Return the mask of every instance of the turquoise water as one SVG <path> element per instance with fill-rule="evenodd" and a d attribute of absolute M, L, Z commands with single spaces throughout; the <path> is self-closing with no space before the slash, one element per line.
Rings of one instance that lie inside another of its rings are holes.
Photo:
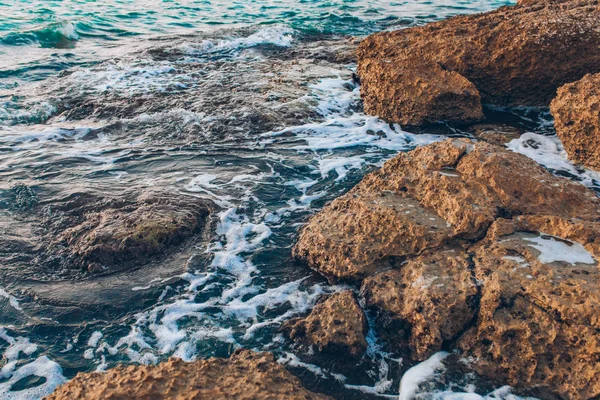
<path fill-rule="evenodd" d="M 51 1 L 0 1 L 0 85 L 13 85 L 18 82 L 44 79 L 61 70 L 121 54 L 129 48 L 134 47 L 146 38 L 161 35 L 180 35 L 221 28 L 235 28 L 254 25 L 284 24 L 303 34 L 322 34 L 362 35 L 385 29 L 428 22 L 457 14 L 484 11 L 510 3 L 504 0 L 446 1 L 358 1 L 344 0 L 336 1 L 306 0 L 192 1 L 83 1 L 79 0 Z"/>

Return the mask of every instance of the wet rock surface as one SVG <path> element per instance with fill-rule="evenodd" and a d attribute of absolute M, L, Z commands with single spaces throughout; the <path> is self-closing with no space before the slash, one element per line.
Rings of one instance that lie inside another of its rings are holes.
<path fill-rule="evenodd" d="M 469 122 L 481 118 L 479 96 L 484 104 L 547 106 L 555 95 L 556 89 L 562 85 L 579 79 L 587 73 L 600 71 L 600 31 L 599 26 L 600 6 L 592 0 L 555 2 L 528 2 L 482 14 L 457 17 L 424 26 L 371 35 L 360 44 L 358 51 L 359 65 L 357 71 L 362 83 L 361 93 L 365 103 L 365 111 L 390 121 L 408 125 L 418 125 L 444 120 L 455 122 Z"/>
<path fill-rule="evenodd" d="M 230 359 L 216 358 L 189 363 L 173 359 L 155 366 L 121 366 L 102 373 L 79 374 L 72 380 L 59 388 L 49 396 L 44 398 L 48 400 L 97 399 L 197 399 L 201 398 L 220 399 L 276 399 L 307 400 L 326 399 L 330 397 L 310 392 L 303 388 L 299 380 L 286 370 L 282 365 L 278 364 L 271 353 L 259 353 L 244 350 L 234 353 Z"/>
<path fill-rule="evenodd" d="M 367 348 L 366 334 L 368 329 L 367 320 L 352 291 L 348 290 L 331 295 L 314 307 L 310 314 L 305 318 L 301 318 L 288 321 L 282 328 L 292 339 L 299 343 L 315 347 L 317 351 L 355 356 L 360 357 Z"/>
<path fill-rule="evenodd" d="M 460 139 L 451 139 L 399 155 L 385 164 L 382 169 L 369 174 L 352 191 L 331 203 L 311 219 L 300 235 L 294 254 L 330 279 L 362 282 L 361 294 L 367 306 L 376 312 L 377 330 L 394 350 L 421 362 L 437 351 L 459 348 L 474 370 L 484 378 L 526 389 L 538 396 L 560 396 L 566 398 L 592 398 L 600 393 L 598 358 L 600 338 L 597 325 L 600 289 L 598 262 L 600 255 L 600 200 L 594 192 L 567 179 L 554 176 L 530 159 L 491 144 Z"/>
<path fill-rule="evenodd" d="M 555 121 L 555 128 L 567 152 L 570 159 L 589 168 L 600 171 L 600 74 L 590 74 L 578 81 L 562 86 L 557 93 L 557 97 L 551 102 L 551 111 Z"/>
<path fill-rule="evenodd" d="M 217 207 L 210 201 L 193 197 L 149 190 L 141 194 L 130 193 L 119 196 L 103 196 L 87 193 L 75 192 L 64 197 L 44 198 L 20 212 L 3 214 L 17 225 L 22 225 L 23 236 L 16 231 L 13 235 L 13 241 L 21 244 L 5 250 L 7 259 L 13 261 L 14 269 L 7 264 L 2 272 L 6 281 L 13 277 L 20 279 L 55 280 L 82 278 L 91 274 L 103 274 L 136 268 L 147 264 L 154 259 L 164 257 L 193 236 L 206 234 L 209 229 L 209 216 Z M 28 259 L 30 263 L 25 269 L 23 259 Z"/>

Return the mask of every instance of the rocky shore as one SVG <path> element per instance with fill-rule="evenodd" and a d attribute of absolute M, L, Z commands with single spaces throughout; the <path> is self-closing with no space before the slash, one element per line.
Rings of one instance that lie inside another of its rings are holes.
<path fill-rule="evenodd" d="M 441 351 L 454 352 L 468 371 L 487 382 L 515 387 L 520 393 L 546 399 L 592 399 L 600 397 L 600 199 L 597 193 L 568 178 L 556 176 L 528 157 L 509 151 L 503 145 L 521 134 L 512 127 L 486 123 L 489 108 L 550 107 L 558 135 L 573 163 L 600 171 L 600 5 L 597 0 L 529 0 L 488 13 L 456 17 L 433 24 L 371 35 L 358 46 L 358 73 L 365 112 L 410 128 L 442 123 L 469 128 L 473 138 L 452 138 L 397 155 L 366 177 L 349 192 L 330 203 L 306 223 L 293 250 L 293 256 L 333 282 L 351 287 L 322 299 L 307 316 L 284 322 L 281 331 L 307 353 L 327 354 L 343 363 L 355 363 L 368 349 L 367 333 L 372 327 L 387 350 L 414 365 Z M 119 367 L 104 374 L 80 374 L 47 399 L 104 398 L 271 398 L 314 399 L 326 397 L 310 392 L 270 355 L 241 351 L 226 359 L 215 358 L 188 364 L 173 360 L 154 366 Z M 155 199 L 153 194 L 127 200 L 127 207 L 116 210 L 109 205 L 80 213 L 76 196 L 70 209 L 60 210 L 67 224 L 48 233 L 57 244 L 65 244 L 70 254 L 57 253 L 51 259 L 76 258 L 80 267 L 93 272 L 98 264 L 118 267 L 145 263 L 131 255 L 140 252 L 149 257 L 167 252 L 204 228 L 214 205 L 191 200 Z M 16 203 L 35 211 L 41 206 L 23 188 L 15 191 Z M 370 328 L 366 313 L 375 315 Z"/>
<path fill-rule="evenodd" d="M 423 361 L 440 351 L 455 351 L 482 379 L 516 387 L 524 393 L 544 398 L 589 399 L 600 396 L 600 338 L 598 320 L 600 301 L 600 200 L 597 193 L 571 180 L 555 176 L 527 157 L 509 151 L 502 146 L 515 134 L 512 130 L 482 125 L 469 128 L 479 140 L 451 139 L 398 155 L 310 219 L 301 232 L 293 254 L 333 282 L 347 282 L 355 287 L 362 305 L 376 314 L 375 328 L 390 350 L 416 361 Z M 572 161 L 597 170 L 600 145 L 600 78 L 600 31 L 600 7 L 597 1 L 528 1 L 485 14 L 458 17 L 425 26 L 372 35 L 360 44 L 358 73 L 365 110 L 390 122 L 417 127 L 441 122 L 465 125 L 486 120 L 486 107 L 550 106 L 558 135 Z M 349 323 L 356 320 L 357 311 L 349 310 L 345 318 L 338 316 L 339 326 L 348 328 L 348 349 L 353 347 L 361 328 Z M 324 320 L 329 310 L 342 308 L 332 296 L 305 320 Z M 325 324 L 319 337 L 309 334 L 304 338 L 317 344 L 331 332 Z"/>

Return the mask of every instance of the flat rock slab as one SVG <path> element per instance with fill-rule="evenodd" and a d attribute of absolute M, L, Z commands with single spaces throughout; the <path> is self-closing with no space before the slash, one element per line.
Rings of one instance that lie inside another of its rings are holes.
<path fill-rule="evenodd" d="M 271 353 L 255 353 L 246 349 L 235 353 L 230 359 L 216 358 L 189 363 L 173 359 L 154 366 L 141 365 L 115 368 L 103 373 L 80 373 L 71 381 L 61 386 L 52 394 L 44 398 L 48 400 L 136 399 L 151 400 L 234 399 L 238 400 L 263 399 L 313 400 L 330 398 L 306 390 L 297 378 L 276 362 Z"/>

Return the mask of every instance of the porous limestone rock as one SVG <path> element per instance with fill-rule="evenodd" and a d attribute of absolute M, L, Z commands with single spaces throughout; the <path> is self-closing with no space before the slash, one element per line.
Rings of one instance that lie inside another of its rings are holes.
<path fill-rule="evenodd" d="M 401 154 L 389 161 L 379 170 L 368 175 L 347 194 L 335 200 L 312 218 L 302 230 L 293 254 L 332 280 L 360 280 L 374 273 L 398 266 L 404 260 L 451 242 L 458 244 L 482 238 L 490 226 L 497 218 L 524 215 L 547 215 L 562 222 L 562 229 L 589 221 L 599 221 L 600 200 L 593 192 L 570 180 L 556 177 L 527 157 L 487 143 L 460 139 L 451 139 Z"/>
<path fill-rule="evenodd" d="M 350 192 L 334 201 L 311 219 L 301 232 L 294 254 L 334 282 L 341 279 L 362 283 L 361 293 L 367 307 L 375 311 L 377 331 L 393 349 L 417 361 L 423 361 L 437 351 L 459 349 L 474 371 L 485 379 L 527 390 L 541 398 L 590 399 L 600 395 L 600 209 L 600 199 L 596 193 L 568 179 L 554 176 L 531 159 L 495 145 L 463 139 L 450 139 L 395 156 L 379 170 L 368 175 Z"/>
<path fill-rule="evenodd" d="M 525 1 L 517 6 L 505 7 L 486 13 L 456 17 L 422 26 L 374 34 L 364 40 L 358 48 L 359 63 L 357 72 L 361 81 L 361 91 L 366 112 L 403 125 L 418 125 L 443 119 L 454 122 L 468 122 L 482 118 L 480 99 L 485 104 L 547 106 L 555 95 L 557 87 L 582 78 L 586 73 L 600 72 L 600 6 L 596 0 L 540 1 Z"/>
<path fill-rule="evenodd" d="M 589 74 L 580 80 L 560 87 L 557 92 L 557 96 L 551 103 L 551 111 L 554 118 L 556 131 L 564 146 L 570 159 L 589 168 L 600 171 L 600 74 Z"/>
<path fill-rule="evenodd" d="M 282 328 L 294 340 L 300 343 L 314 346 L 318 351 L 341 354 L 345 356 L 349 354 L 355 357 L 361 356 L 367 348 L 367 342 L 365 336 L 368 330 L 368 323 L 363 311 L 355 298 L 354 293 L 350 290 L 336 293 L 328 297 L 322 302 L 316 305 L 307 317 L 288 321 Z"/>
<path fill-rule="evenodd" d="M 243 350 L 235 353 L 230 359 L 216 358 L 188 363 L 173 359 L 155 366 L 140 365 L 136 366 L 121 366 L 110 370 L 105 373 L 80 373 L 72 380 L 61 386 L 45 400 L 92 400 L 99 399 L 124 400 L 128 399 L 151 400 L 233 399 L 240 400 L 263 399 L 316 400 L 330 397 L 310 392 L 301 386 L 300 381 L 274 360 L 273 354 L 267 353 L 259 353 Z"/>

